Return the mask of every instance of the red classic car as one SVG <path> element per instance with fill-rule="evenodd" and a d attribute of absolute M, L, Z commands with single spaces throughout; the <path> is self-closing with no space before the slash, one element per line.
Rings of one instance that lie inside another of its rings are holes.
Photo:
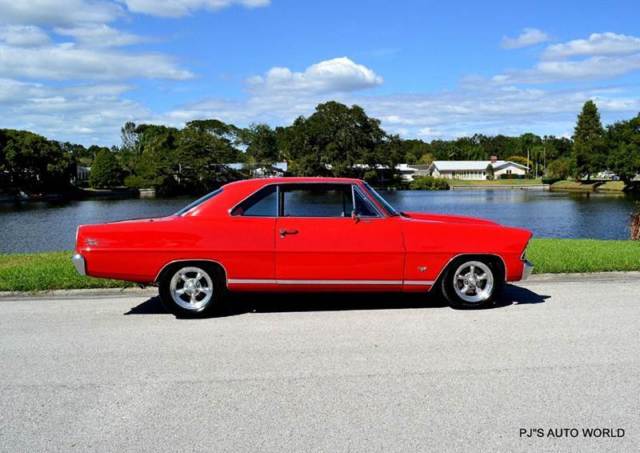
<path fill-rule="evenodd" d="M 491 221 L 461 216 L 398 212 L 364 181 L 344 178 L 272 178 L 246 180 L 228 184 L 210 193 L 169 217 L 80 226 L 77 231 L 74 263 L 79 273 L 95 277 L 120 279 L 145 284 L 158 284 L 161 298 L 167 309 L 177 315 L 204 315 L 212 312 L 221 304 L 226 291 L 388 291 L 421 292 L 440 290 L 451 305 L 457 307 L 480 307 L 492 302 L 506 282 L 525 279 L 533 268 L 525 258 L 525 249 L 533 233 L 523 229 L 502 226 Z"/>

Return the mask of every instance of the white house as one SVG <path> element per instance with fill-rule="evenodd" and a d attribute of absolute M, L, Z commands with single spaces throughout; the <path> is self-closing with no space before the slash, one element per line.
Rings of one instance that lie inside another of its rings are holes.
<path fill-rule="evenodd" d="M 449 161 L 439 160 L 432 162 L 428 172 L 432 176 L 440 178 L 453 179 L 478 180 L 487 180 L 487 166 L 492 165 L 495 179 L 499 179 L 503 175 L 511 175 L 523 177 L 527 174 L 527 167 L 523 165 L 510 161 L 498 160 L 493 155 L 491 160 L 471 161 Z"/>
<path fill-rule="evenodd" d="M 263 177 L 284 176 L 288 169 L 288 162 L 278 162 L 270 164 L 251 164 L 238 162 L 236 163 L 225 164 L 226 166 L 237 171 L 246 170 L 249 172 L 252 177 Z"/>

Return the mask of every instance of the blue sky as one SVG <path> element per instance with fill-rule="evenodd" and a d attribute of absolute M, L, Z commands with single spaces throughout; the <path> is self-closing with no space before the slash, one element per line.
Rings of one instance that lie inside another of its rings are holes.
<path fill-rule="evenodd" d="M 298 115 L 309 115 L 317 103 L 329 100 L 360 104 L 372 115 L 381 119 L 386 131 L 428 140 L 474 134 L 518 134 L 529 131 L 541 134 L 570 135 L 582 102 L 594 98 L 606 123 L 636 115 L 640 109 L 640 27 L 637 20 L 637 1 L 619 1 L 604 5 L 600 2 L 483 2 L 238 0 L 66 0 L 34 0 L 27 2 L 0 0 L 0 127 L 30 129 L 53 138 L 89 144 L 119 144 L 119 127 L 126 121 L 162 123 L 179 126 L 192 119 L 213 117 L 243 126 L 260 121 L 276 126 L 290 123 Z"/>

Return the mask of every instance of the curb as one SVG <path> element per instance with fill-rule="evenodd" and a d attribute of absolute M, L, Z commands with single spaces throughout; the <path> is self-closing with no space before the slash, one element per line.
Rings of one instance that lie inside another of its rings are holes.
<path fill-rule="evenodd" d="M 531 275 L 528 279 L 522 282 L 525 285 L 529 283 L 558 282 L 583 282 L 587 279 L 589 282 L 598 281 L 625 281 L 636 280 L 640 283 L 640 271 L 634 271 L 622 272 L 616 271 L 614 272 L 575 273 L 560 273 L 538 274 Z M 521 282 L 515 282 L 515 284 L 520 284 Z"/>
<path fill-rule="evenodd" d="M 84 289 L 69 289 L 41 291 L 4 291 L 0 292 L 0 300 L 5 299 L 15 299 L 13 298 L 27 299 L 51 297 L 70 298 L 84 298 L 89 297 L 93 298 L 108 297 L 151 297 L 159 295 L 157 287 L 147 287 L 143 288 L 133 287 L 125 287 L 123 288 L 106 288 Z"/>
<path fill-rule="evenodd" d="M 158 289 L 155 287 L 146 287 L 144 288 L 132 287 L 118 288 L 80 289 L 56 290 L 27 292 L 21 291 L 10 291 L 0 292 L 0 300 L 5 299 L 29 299 L 50 297 L 65 298 L 85 298 L 89 297 L 93 298 L 108 297 L 154 297 L 158 295 Z M 628 272 L 612 272 L 578 273 L 536 274 L 521 282 L 515 282 L 516 285 L 523 285 L 545 283 L 580 283 L 588 280 L 589 282 L 600 281 L 604 282 L 609 281 L 631 281 L 636 280 L 640 285 L 640 272 L 636 271 Z"/>

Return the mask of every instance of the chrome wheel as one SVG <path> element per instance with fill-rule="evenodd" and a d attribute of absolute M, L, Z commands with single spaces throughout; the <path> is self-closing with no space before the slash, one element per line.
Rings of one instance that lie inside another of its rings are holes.
<path fill-rule="evenodd" d="M 202 311 L 211 301 L 213 297 L 213 282 L 211 277 L 206 271 L 198 267 L 192 266 L 179 269 L 173 276 L 170 282 L 169 289 L 172 298 L 177 305 L 186 310 L 195 312 Z"/>
<path fill-rule="evenodd" d="M 463 264 L 456 269 L 453 282 L 454 289 L 458 297 L 464 301 L 470 303 L 480 303 L 486 301 L 492 296 L 492 292 L 494 288 L 494 278 L 492 270 L 484 263 L 480 261 L 470 261 Z"/>

